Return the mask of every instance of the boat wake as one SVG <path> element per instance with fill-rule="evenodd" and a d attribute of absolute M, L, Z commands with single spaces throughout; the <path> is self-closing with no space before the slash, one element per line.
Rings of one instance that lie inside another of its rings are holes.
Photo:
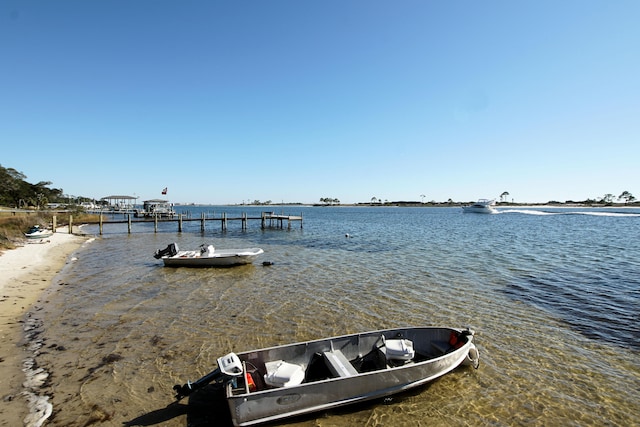
<path fill-rule="evenodd" d="M 496 212 L 499 214 L 521 214 L 539 216 L 569 215 L 579 215 L 603 217 L 640 217 L 640 213 L 634 212 L 627 213 L 617 212 L 607 212 L 585 211 L 553 211 L 553 212 L 541 210 L 521 209 L 510 209 L 506 210 L 500 210 Z"/>
<path fill-rule="evenodd" d="M 501 210 L 497 211 L 497 214 L 509 214 L 514 213 L 530 215 L 544 216 L 549 215 L 554 215 L 559 213 L 554 213 L 542 211 L 535 210 L 515 209 L 510 209 L 508 210 Z"/>

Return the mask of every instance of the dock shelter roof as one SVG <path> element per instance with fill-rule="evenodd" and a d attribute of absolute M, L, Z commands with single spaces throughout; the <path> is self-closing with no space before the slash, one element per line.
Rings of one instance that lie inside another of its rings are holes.
<path fill-rule="evenodd" d="M 115 195 L 111 195 L 113 196 L 107 196 L 102 198 L 101 200 L 119 200 L 123 201 L 130 200 L 135 200 L 138 198 L 133 196 Z"/>

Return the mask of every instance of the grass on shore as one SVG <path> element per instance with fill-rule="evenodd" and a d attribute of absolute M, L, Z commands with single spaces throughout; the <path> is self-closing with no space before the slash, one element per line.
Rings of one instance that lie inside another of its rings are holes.
<path fill-rule="evenodd" d="M 5 250 L 12 249 L 23 245 L 27 240 L 23 233 L 28 231 L 31 226 L 38 225 L 47 228 L 52 228 L 53 216 L 56 215 L 56 227 L 68 225 L 69 219 L 69 213 L 44 212 L 42 211 L 24 212 L 0 211 L 0 252 Z M 99 215 L 93 215 L 76 212 L 72 213 L 74 224 L 80 224 L 87 221 L 96 221 Z"/>

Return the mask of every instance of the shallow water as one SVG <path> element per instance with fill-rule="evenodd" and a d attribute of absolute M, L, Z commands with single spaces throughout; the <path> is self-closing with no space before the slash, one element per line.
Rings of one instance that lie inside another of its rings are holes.
<path fill-rule="evenodd" d="M 199 222 L 187 223 L 180 234 L 175 224 L 162 224 L 156 234 L 152 224 L 134 225 L 134 233 L 128 236 L 125 225 L 106 225 L 105 233 L 76 254 L 77 259 L 61 273 L 43 302 L 30 315 L 44 323 L 38 334 L 44 341 L 36 362 L 51 374 L 41 394 L 50 396 L 54 413 L 47 424 L 57 426 L 112 425 L 229 425 L 229 414 L 216 396 L 204 394 L 172 406 L 172 385 L 200 378 L 214 367 L 216 358 L 230 352 L 403 325 L 472 326 L 481 355 L 480 369 L 461 368 L 429 385 L 388 400 L 321 413 L 288 423 L 295 426 L 538 425 L 637 425 L 640 414 L 640 210 L 505 209 L 496 215 L 462 214 L 458 208 L 285 208 L 285 214 L 304 214 L 304 228 L 293 222 L 291 230 L 261 229 L 256 221 L 243 232 L 238 221 L 223 233 L 213 221 L 202 234 Z M 223 269 L 165 269 L 151 254 L 174 240 L 184 250 L 207 242 L 221 248 L 261 246 L 266 252 L 252 265 Z M 243 212 L 259 216 L 260 209 L 215 208 L 215 215 Z M 198 218 L 201 208 L 211 215 L 213 208 L 183 207 Z M 87 234 L 97 233 L 96 228 L 86 227 Z M 261 261 L 273 261 L 273 266 L 262 266 Z"/>

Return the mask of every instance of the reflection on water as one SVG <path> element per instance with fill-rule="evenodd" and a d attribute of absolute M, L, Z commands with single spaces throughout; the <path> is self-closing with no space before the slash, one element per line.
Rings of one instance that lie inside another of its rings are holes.
<path fill-rule="evenodd" d="M 604 215 L 602 210 L 568 215 L 566 210 L 539 215 L 505 211 L 498 215 L 471 215 L 447 208 L 298 208 L 304 211 L 304 229 L 260 230 L 257 223 L 244 232 L 230 224 L 227 233 L 210 224 L 202 234 L 199 223 L 185 223 L 185 232 L 175 233 L 175 224 L 161 224 L 157 234 L 151 225 L 134 225 L 134 233 L 128 236 L 125 226 L 105 225 L 105 235 L 93 241 L 57 279 L 42 308 L 32 315 L 45 317 L 45 344 L 36 361 L 53 375 L 43 391 L 53 397 L 54 415 L 48 424 L 57 426 L 104 425 L 223 425 L 229 421 L 225 406 L 215 394 L 197 394 L 190 401 L 172 405 L 172 385 L 199 378 L 214 367 L 216 358 L 229 352 L 403 325 L 471 326 L 478 331 L 477 341 L 482 357 L 480 370 L 459 369 L 429 385 L 386 401 L 335 410 L 296 420 L 287 425 L 314 426 L 394 425 L 551 425 L 629 425 L 638 421 L 640 393 L 639 331 L 640 216 L 634 211 Z M 151 254 L 174 240 L 185 250 L 208 242 L 217 247 L 262 247 L 266 253 L 252 265 L 223 269 L 166 269 Z"/>

